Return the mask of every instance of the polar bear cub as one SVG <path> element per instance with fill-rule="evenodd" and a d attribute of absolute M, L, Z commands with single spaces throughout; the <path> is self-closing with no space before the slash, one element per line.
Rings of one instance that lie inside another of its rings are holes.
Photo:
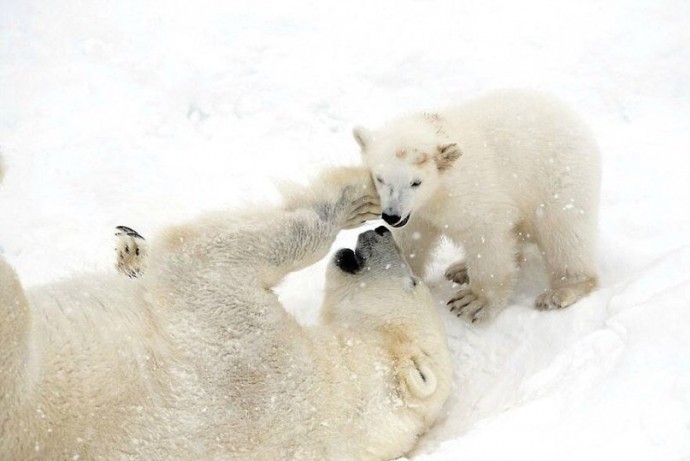
<path fill-rule="evenodd" d="M 394 234 L 415 273 L 422 273 L 439 236 L 445 235 L 465 248 L 466 259 L 451 266 L 445 275 L 463 285 L 449 303 L 450 309 L 472 322 L 494 316 L 505 307 L 516 280 L 519 243 L 535 242 L 543 254 L 550 277 L 550 289 L 537 297 L 536 304 L 541 309 L 562 308 L 574 303 L 597 287 L 596 245 L 600 176 L 600 161 L 598 147 L 590 131 L 579 117 L 557 100 L 540 93 L 515 90 L 496 92 L 443 111 L 410 115 L 393 120 L 377 131 L 355 128 L 354 135 L 361 148 L 364 161 L 372 173 L 380 197 L 384 220 L 394 227 Z"/>
<path fill-rule="evenodd" d="M 390 459 L 406 454 L 439 414 L 450 391 L 452 371 L 443 328 L 427 287 L 412 274 L 385 227 L 361 233 L 355 249 L 338 251 L 329 266 L 320 326 L 304 327 L 285 311 L 272 289 L 288 273 L 305 267 L 324 257 L 338 232 L 378 215 L 378 200 L 368 170 L 348 168 L 324 173 L 311 187 L 292 189 L 282 206 L 212 214 L 167 230 L 150 240 L 143 277 L 129 279 L 115 273 L 85 275 L 49 286 L 24 290 L 12 268 L 0 257 L 0 349 L 2 353 L 0 380 L 0 459 L 328 459 L 341 460 Z M 120 238 L 130 251 L 142 242 L 128 240 L 131 229 L 123 228 Z M 141 275 L 128 260 L 122 263 L 127 275 Z"/>

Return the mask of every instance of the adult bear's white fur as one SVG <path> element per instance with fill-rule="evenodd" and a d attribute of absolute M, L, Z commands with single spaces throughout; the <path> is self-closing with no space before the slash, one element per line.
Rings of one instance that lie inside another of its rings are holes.
<path fill-rule="evenodd" d="M 448 304 L 471 321 L 493 316 L 506 305 L 516 279 L 519 242 L 535 241 L 545 258 L 552 288 L 537 298 L 539 308 L 556 308 L 571 305 L 598 285 L 595 254 L 600 178 L 600 160 L 596 142 L 583 122 L 563 104 L 543 94 L 526 91 L 504 91 L 493 93 L 448 110 L 413 115 L 393 120 L 374 133 L 357 127 L 354 134 L 362 150 L 364 159 L 376 180 L 384 217 L 390 224 L 400 226 L 394 233 L 415 272 L 422 273 L 430 251 L 442 234 L 463 245 L 466 251 L 466 261 L 450 267 L 446 276 L 461 283 L 469 281 Z"/>
<path fill-rule="evenodd" d="M 377 212 L 374 188 L 366 169 L 341 169 L 324 175 L 310 188 L 294 191 L 283 206 L 236 213 L 215 213 L 166 231 L 152 240 L 146 275 L 133 281 L 117 274 L 90 275 L 24 292 L 13 270 L 0 258 L 0 458 L 9 460 L 56 459 L 391 459 L 406 453 L 435 419 L 449 393 L 451 371 L 444 333 L 427 288 L 413 277 L 398 252 L 390 233 L 369 231 L 360 236 L 356 258 L 364 267 L 352 274 L 339 269 L 334 261 L 329 268 L 321 326 L 303 328 L 285 311 L 271 289 L 287 274 L 323 258 L 341 227 L 353 227 Z"/>

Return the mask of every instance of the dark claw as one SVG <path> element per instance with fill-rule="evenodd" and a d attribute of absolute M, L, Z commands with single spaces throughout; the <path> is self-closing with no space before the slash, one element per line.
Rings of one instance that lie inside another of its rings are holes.
<path fill-rule="evenodd" d="M 473 301 L 471 300 L 467 301 L 466 301 L 461 305 L 459 306 L 461 309 L 466 307 Z M 451 304 L 449 303 L 454 303 L 462 300 L 460 299 L 462 298 L 452 298 L 448 303 L 449 306 Z"/>
<path fill-rule="evenodd" d="M 456 309 L 460 309 L 465 306 L 460 306 L 453 300 L 452 300 L 447 303 L 447 306 L 451 306 L 450 309 L 451 312 L 455 311 Z"/>
<path fill-rule="evenodd" d="M 140 239 L 145 240 L 138 232 L 126 226 L 117 226 L 116 229 L 118 232 L 114 235 L 118 236 L 123 233 L 129 236 Z"/>

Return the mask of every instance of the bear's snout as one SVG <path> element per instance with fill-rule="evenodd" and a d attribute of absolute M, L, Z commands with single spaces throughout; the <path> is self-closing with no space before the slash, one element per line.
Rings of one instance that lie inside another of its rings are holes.
<path fill-rule="evenodd" d="M 380 242 L 387 241 L 392 238 L 391 233 L 388 229 L 381 225 L 378 229 L 367 231 L 359 235 L 355 252 L 360 252 L 365 257 L 372 252 L 374 246 Z"/>
<path fill-rule="evenodd" d="M 380 226 L 374 230 L 367 231 L 359 235 L 355 252 L 360 257 L 370 263 L 374 260 L 377 262 L 389 262 L 400 258 L 398 250 L 390 230 L 384 226 Z"/>
<path fill-rule="evenodd" d="M 379 226 L 378 228 L 364 232 L 359 235 L 355 249 L 344 248 L 337 251 L 333 260 L 336 266 L 343 271 L 352 274 L 356 274 L 364 267 L 373 268 L 381 268 L 378 266 L 385 266 L 398 265 L 402 260 L 390 230 L 384 226 Z"/>

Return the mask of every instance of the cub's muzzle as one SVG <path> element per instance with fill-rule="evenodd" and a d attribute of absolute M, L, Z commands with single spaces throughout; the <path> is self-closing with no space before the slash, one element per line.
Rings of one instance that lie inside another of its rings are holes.
<path fill-rule="evenodd" d="M 397 228 L 404 226 L 408 222 L 410 215 L 408 214 L 405 218 L 401 218 L 400 216 L 392 214 L 388 214 L 384 212 L 382 215 L 382 219 L 387 223 L 392 226 Z"/>

